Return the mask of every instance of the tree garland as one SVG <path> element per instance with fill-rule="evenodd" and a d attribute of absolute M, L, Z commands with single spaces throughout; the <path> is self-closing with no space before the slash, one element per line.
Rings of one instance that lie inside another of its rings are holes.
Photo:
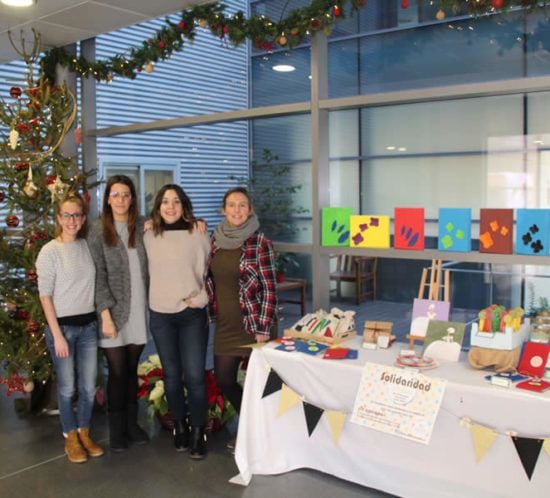
<path fill-rule="evenodd" d="M 257 47 L 268 51 L 278 48 L 294 48 L 305 38 L 321 31 L 329 35 L 335 23 L 354 13 L 367 4 L 367 0 L 312 0 L 309 6 L 294 9 L 284 19 L 274 21 L 263 15 L 246 18 L 241 10 L 229 17 L 224 13 L 226 6 L 221 2 L 205 5 L 198 5 L 182 11 L 180 20 L 176 23 L 166 17 L 166 24 L 149 38 L 143 41 L 141 47 L 130 49 L 128 55 L 118 54 L 105 60 L 92 62 L 81 56 L 77 58 L 62 48 L 54 48 L 46 52 L 41 61 L 41 69 L 44 75 L 51 80 L 55 80 L 55 68 L 58 64 L 81 76 L 92 76 L 98 81 L 110 81 L 115 75 L 133 79 L 143 70 L 153 72 L 153 63 L 167 59 L 175 52 L 183 51 L 185 40 L 192 42 L 196 35 L 197 27 L 208 30 L 217 37 L 238 47 L 248 39 Z M 478 15 L 492 13 L 517 7 L 524 8 L 545 7 L 550 4 L 550 0 L 418 0 L 419 5 L 425 2 L 438 9 L 435 17 L 440 21 L 446 18 L 446 11 L 453 14 Z M 401 0 L 401 9 L 409 8 L 409 0 Z"/>

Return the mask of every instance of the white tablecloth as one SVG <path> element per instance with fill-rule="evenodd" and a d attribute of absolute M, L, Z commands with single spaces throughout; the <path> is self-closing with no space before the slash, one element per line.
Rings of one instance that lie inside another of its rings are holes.
<path fill-rule="evenodd" d="M 235 458 L 243 483 L 248 484 L 253 474 L 279 474 L 299 468 L 311 468 L 354 482 L 404 497 L 434 498 L 451 497 L 486 498 L 507 496 L 518 498 L 550 496 L 550 458 L 542 448 L 531 481 L 527 477 L 511 438 L 505 435 L 508 430 L 524 437 L 550 437 L 550 393 L 536 394 L 514 388 L 509 389 L 489 385 L 483 378 L 486 373 L 474 370 L 465 362 L 443 364 L 424 374 L 447 379 L 448 383 L 429 446 L 351 423 L 347 419 L 338 444 L 333 441 L 328 423 L 323 415 L 314 432 L 309 437 L 301 402 L 277 418 L 280 391 L 262 399 L 270 365 L 290 388 L 304 397 L 305 401 L 321 408 L 351 414 L 364 363 L 369 362 L 392 365 L 401 345 L 395 345 L 389 350 L 368 351 L 360 348 L 359 338 L 344 345 L 360 349 L 358 360 L 326 360 L 301 353 L 276 351 L 271 344 L 254 351 L 249 362 L 239 426 Z M 470 431 L 459 423 L 462 417 L 469 417 L 472 421 L 494 429 L 500 433 L 492 447 L 480 462 L 476 463 Z"/>

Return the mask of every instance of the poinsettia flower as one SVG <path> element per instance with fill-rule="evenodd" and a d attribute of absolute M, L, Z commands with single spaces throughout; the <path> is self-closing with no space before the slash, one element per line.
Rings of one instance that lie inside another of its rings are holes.
<path fill-rule="evenodd" d="M 164 389 L 164 383 L 161 379 L 155 383 L 155 386 L 150 393 L 149 398 L 150 401 L 154 401 L 157 399 L 161 398 L 164 394 L 165 390 Z"/>

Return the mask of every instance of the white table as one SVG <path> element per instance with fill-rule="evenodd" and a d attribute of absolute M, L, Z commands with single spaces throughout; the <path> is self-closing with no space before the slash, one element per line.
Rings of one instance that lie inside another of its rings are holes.
<path fill-rule="evenodd" d="M 483 380 L 484 372 L 474 370 L 465 362 L 444 364 L 424 374 L 447 379 L 448 383 L 429 446 L 353 424 L 347 420 L 338 444 L 333 443 L 328 424 L 323 416 L 313 434 L 309 438 L 301 402 L 277 418 L 280 392 L 261 398 L 271 366 L 290 388 L 318 407 L 351 413 L 363 366 L 367 361 L 392 365 L 401 345 L 395 345 L 389 350 L 366 351 L 360 348 L 359 338 L 345 344 L 360 349 L 358 360 L 325 360 L 300 353 L 276 351 L 271 344 L 253 351 L 249 362 L 240 420 L 235 458 L 243 484 L 248 484 L 253 474 L 278 474 L 301 468 L 312 468 L 346 480 L 408 498 L 476 497 L 485 498 L 508 496 L 518 498 L 550 496 L 550 458 L 542 448 L 531 481 L 527 478 L 511 438 L 500 434 L 481 462 L 476 463 L 470 431 L 459 424 L 462 417 L 467 417 L 480 424 L 493 428 L 501 434 L 511 430 L 524 437 L 550 437 L 550 393 L 536 394 L 515 388 L 509 389 L 493 386 Z"/>

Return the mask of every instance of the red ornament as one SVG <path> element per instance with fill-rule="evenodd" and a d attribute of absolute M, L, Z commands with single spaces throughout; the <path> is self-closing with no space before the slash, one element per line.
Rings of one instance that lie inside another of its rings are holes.
<path fill-rule="evenodd" d="M 37 281 L 38 277 L 36 271 L 32 269 L 29 269 L 27 272 L 27 279 L 28 281 L 33 283 Z"/>
<path fill-rule="evenodd" d="M 334 17 L 339 17 L 341 14 L 341 10 L 340 6 L 336 5 L 335 5 L 332 10 L 332 13 Z"/>
<path fill-rule="evenodd" d="M 223 26 L 223 32 L 224 34 L 228 34 L 229 32 L 229 30 L 228 26 Z"/>
<path fill-rule="evenodd" d="M 24 134 L 28 132 L 29 130 L 29 128 L 27 124 L 25 123 L 18 123 L 16 126 L 16 127 L 19 132 Z"/>
<path fill-rule="evenodd" d="M 20 98 L 22 94 L 22 91 L 20 87 L 18 87 L 14 86 L 10 88 L 10 96 L 13 98 Z"/>
<path fill-rule="evenodd" d="M 19 218 L 15 215 L 8 215 L 5 220 L 8 227 L 13 228 L 17 227 L 19 224 Z"/>
<path fill-rule="evenodd" d="M 57 175 L 49 175 L 45 180 L 46 185 L 51 185 L 55 183 L 57 177 L 55 176 Z"/>
<path fill-rule="evenodd" d="M 27 322 L 27 325 L 26 330 L 29 335 L 33 335 L 39 332 L 40 328 L 40 324 L 35 320 L 32 319 Z"/>
<path fill-rule="evenodd" d="M 28 320 L 30 316 L 30 315 L 29 311 L 20 309 L 22 310 L 20 310 L 17 311 L 17 315 L 16 317 L 21 320 Z"/>
<path fill-rule="evenodd" d="M 18 171 L 26 171 L 29 167 L 29 163 L 25 162 L 17 162 L 15 166 L 15 169 Z"/>
<path fill-rule="evenodd" d="M 2 191 L 0 191 L 0 202 L 3 202 L 5 199 L 5 193 Z"/>
<path fill-rule="evenodd" d="M 179 29 L 183 31 L 185 28 L 185 23 L 182 21 L 181 20 L 177 26 L 178 28 Z"/>
<path fill-rule="evenodd" d="M 492 6 L 496 9 L 502 9 L 504 6 L 504 0 L 492 0 Z"/>
<path fill-rule="evenodd" d="M 312 18 L 310 24 L 311 28 L 315 30 L 319 30 L 321 27 L 321 21 L 317 18 Z"/>
<path fill-rule="evenodd" d="M 158 44 L 159 48 L 163 49 L 163 47 L 164 49 L 166 45 L 164 41 L 160 40 Z"/>
<path fill-rule="evenodd" d="M 36 117 L 31 119 L 30 119 L 28 123 L 29 125 L 34 126 L 40 124 L 40 122 L 38 118 Z"/>
<path fill-rule="evenodd" d="M 407 0 L 402 0 L 401 5 L 401 6 L 403 9 L 407 9 L 409 6 L 409 1 Z"/>

